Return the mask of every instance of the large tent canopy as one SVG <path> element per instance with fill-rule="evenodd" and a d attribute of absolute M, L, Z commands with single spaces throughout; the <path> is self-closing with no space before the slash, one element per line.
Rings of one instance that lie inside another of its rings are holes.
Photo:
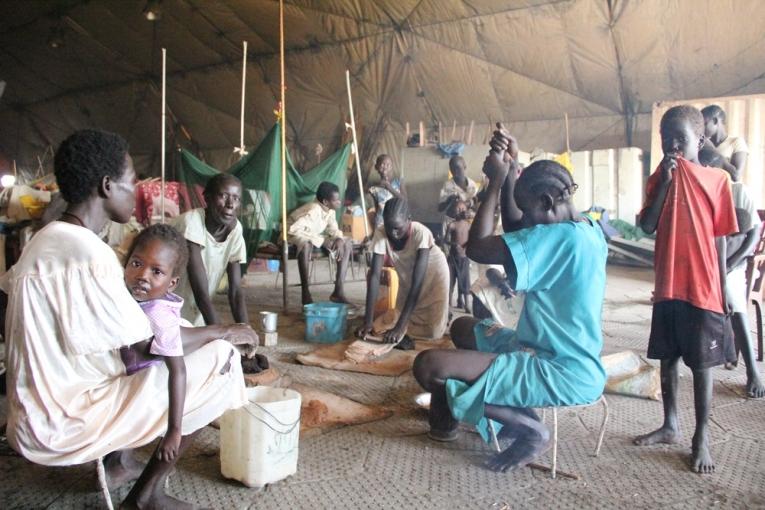
<path fill-rule="evenodd" d="M 288 142 L 298 167 L 315 165 L 317 143 L 329 154 L 342 144 L 348 113 L 344 71 L 350 69 L 362 156 L 365 167 L 378 151 L 397 152 L 403 143 L 407 121 L 415 132 L 421 121 L 430 128 L 441 122 L 447 136 L 474 122 L 473 142 L 483 142 L 493 122 L 503 120 L 528 149 L 538 146 L 554 152 L 565 149 L 564 114 L 569 115 L 572 150 L 627 146 L 650 147 L 651 107 L 654 101 L 765 93 L 765 1 L 751 0 L 287 0 L 285 7 Z M 7 82 L 0 104 L 0 152 L 27 165 L 78 127 L 98 126 L 127 136 L 140 171 L 158 173 L 160 142 L 160 48 L 167 48 L 169 127 L 168 147 L 185 146 L 219 168 L 230 167 L 239 138 L 242 40 L 249 41 L 245 141 L 255 146 L 272 126 L 279 93 L 279 47 L 278 2 L 273 0 L 161 0 L 161 19 L 151 22 L 143 14 L 147 1 L 103 0 L 6 0 L 0 3 L 0 80 Z"/>

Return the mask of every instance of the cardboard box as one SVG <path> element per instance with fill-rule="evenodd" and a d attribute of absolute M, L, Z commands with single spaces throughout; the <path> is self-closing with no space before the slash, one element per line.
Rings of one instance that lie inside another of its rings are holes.
<path fill-rule="evenodd" d="M 365 236 L 364 223 L 365 216 L 355 216 L 350 213 L 344 213 L 342 217 L 341 229 L 344 235 L 356 241 L 362 242 Z M 371 227 L 369 230 L 370 236 L 372 232 Z"/>

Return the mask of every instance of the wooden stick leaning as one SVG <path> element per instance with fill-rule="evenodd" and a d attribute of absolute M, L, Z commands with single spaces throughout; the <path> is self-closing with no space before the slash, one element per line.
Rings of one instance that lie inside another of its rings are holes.
<path fill-rule="evenodd" d="M 160 199 L 161 207 L 161 223 L 165 224 L 165 188 L 166 140 L 166 49 L 162 47 L 162 102 L 161 125 L 161 195 Z"/>
<path fill-rule="evenodd" d="M 240 159 L 249 153 L 245 150 L 244 138 L 245 116 L 245 99 L 246 79 L 247 57 L 247 41 L 243 41 L 243 55 L 242 78 L 241 108 L 240 121 L 240 146 L 234 149 L 234 152 L 239 152 L 240 156 Z"/>
<path fill-rule="evenodd" d="M 352 130 L 352 150 L 355 157 L 355 164 L 359 187 L 360 198 L 365 221 L 363 222 L 364 226 L 365 237 L 369 237 L 369 230 L 368 221 L 366 221 L 366 207 L 362 177 L 360 166 L 360 153 L 359 153 L 356 133 L 355 122 L 352 98 L 350 84 L 350 74 L 349 70 L 346 70 L 346 82 L 349 105 L 350 123 L 345 125 Z"/>
<path fill-rule="evenodd" d="M 282 227 L 282 259 L 283 281 L 283 308 L 286 313 L 288 304 L 288 294 L 287 289 L 288 275 L 288 271 L 287 216 L 286 149 L 286 115 L 285 92 L 286 88 L 285 79 L 285 57 L 284 34 L 284 9 L 283 0 L 279 0 L 280 55 L 280 98 L 281 106 L 280 110 L 281 116 L 281 138 L 280 142 L 281 148 L 281 189 Z"/>

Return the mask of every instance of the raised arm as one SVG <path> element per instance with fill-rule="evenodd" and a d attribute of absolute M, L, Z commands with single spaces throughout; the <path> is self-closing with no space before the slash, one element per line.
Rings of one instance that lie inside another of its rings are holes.
<path fill-rule="evenodd" d="M 417 303 L 427 271 L 428 261 L 431 249 L 439 249 L 435 247 L 430 248 L 419 248 L 416 253 L 416 257 L 413 272 L 412 283 L 406 298 L 403 308 L 400 312 L 399 318 L 394 328 L 385 333 L 384 341 L 388 343 L 397 343 L 404 336 L 409 319 Z"/>
<path fill-rule="evenodd" d="M 504 143 L 500 141 L 496 151 L 493 146 L 484 163 L 483 170 L 489 179 L 485 198 L 481 203 L 471 226 L 466 249 L 467 256 L 473 261 L 484 264 L 502 264 L 507 266 L 511 262 L 509 253 L 502 238 L 494 235 L 494 216 L 502 187 L 506 181 L 510 167 L 510 156 L 507 152 L 507 146 L 499 147 Z"/>
<path fill-rule="evenodd" d="M 228 288 L 228 300 L 234 321 L 238 323 L 249 323 L 247 310 L 244 293 L 241 287 L 241 264 L 238 260 L 234 262 L 229 262 L 227 266 Z"/>
<path fill-rule="evenodd" d="M 677 161 L 675 157 L 665 156 L 660 165 L 661 177 L 656 185 L 655 191 L 649 192 L 645 208 L 641 211 L 639 219 L 639 224 L 642 230 L 648 234 L 651 234 L 655 232 L 674 173 L 677 167 Z"/>
<path fill-rule="evenodd" d="M 196 304 L 202 314 L 206 324 L 218 324 L 219 320 L 212 304 L 212 300 L 208 293 L 208 280 L 201 253 L 202 247 L 195 243 L 189 241 L 187 242 L 189 254 L 187 269 L 187 273 Z"/>

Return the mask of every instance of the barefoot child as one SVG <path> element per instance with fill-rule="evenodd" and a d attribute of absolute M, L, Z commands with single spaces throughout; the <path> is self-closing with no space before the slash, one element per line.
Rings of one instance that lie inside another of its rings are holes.
<path fill-rule="evenodd" d="M 157 451 L 158 459 L 165 461 L 174 461 L 180 444 L 186 383 L 186 370 L 180 325 L 180 313 L 184 300 L 172 292 L 178 285 L 181 273 L 186 265 L 188 254 L 185 240 L 181 234 L 169 225 L 157 224 L 149 227 L 136 236 L 128 256 L 125 271 L 125 282 L 132 296 L 147 315 L 154 335 L 153 339 L 121 349 L 121 356 L 126 365 L 126 374 L 131 375 L 144 368 L 164 361 L 169 371 L 169 407 L 167 432 L 161 441 Z"/>
<path fill-rule="evenodd" d="M 451 302 L 455 282 L 456 280 L 458 291 L 457 308 L 464 308 L 466 312 L 470 313 L 468 298 L 470 290 L 470 264 L 465 251 L 465 247 L 467 243 L 470 224 L 467 218 L 468 210 L 468 204 L 463 201 L 459 201 L 456 206 L 455 221 L 448 225 L 446 235 L 446 242 L 449 247 L 447 259 L 449 265 L 450 275 L 449 302 Z"/>
<path fill-rule="evenodd" d="M 712 395 L 711 367 L 722 364 L 734 355 L 730 323 L 726 320 L 725 287 L 726 247 L 724 237 L 737 232 L 736 216 L 728 177 L 722 170 L 699 166 L 697 157 L 704 140 L 704 122 L 701 113 L 695 107 L 685 105 L 670 108 L 661 119 L 660 128 L 664 158 L 647 182 L 645 206 L 640 214 L 640 227 L 647 233 L 656 232 L 655 283 L 653 312 L 648 350 L 648 358 L 661 360 L 661 378 L 664 414 L 664 423 L 658 430 L 635 439 L 635 444 L 675 443 L 680 440 L 677 406 L 678 362 L 680 357 L 693 372 L 696 428 L 692 443 L 691 470 L 700 473 L 714 472 L 714 466 L 709 449 L 708 419 Z"/>
<path fill-rule="evenodd" d="M 515 141 L 499 124 L 483 168 L 490 180 L 487 194 L 470 229 L 467 254 L 476 263 L 504 265 L 511 287 L 527 295 L 516 330 L 468 317 L 455 319 L 450 331 L 458 350 L 430 350 L 420 353 L 414 362 L 414 375 L 423 388 L 432 393 L 429 421 L 431 439 L 443 441 L 456 440 L 458 420 L 476 425 L 484 440 L 489 441 L 489 419 L 514 441 L 509 447 L 489 460 L 488 468 L 498 471 L 515 470 L 528 464 L 547 450 L 551 443 L 550 432 L 531 409 L 537 407 L 591 403 L 602 395 L 606 377 L 600 361 L 602 342 L 600 318 L 605 286 L 606 244 L 600 227 L 579 215 L 571 200 L 577 187 L 568 171 L 554 161 L 537 161 L 516 178 L 515 168 L 518 149 Z M 493 235 L 494 215 L 501 193 L 504 235 Z"/>
<path fill-rule="evenodd" d="M 315 201 L 305 204 L 289 214 L 288 243 L 296 246 L 302 293 L 302 304 L 308 304 L 313 302 L 309 287 L 309 265 L 314 248 L 322 248 L 330 252 L 330 256 L 335 257 L 338 262 L 334 290 L 330 297 L 330 301 L 348 303 L 344 293 L 344 281 L 352 249 L 349 239 L 344 238 L 336 219 L 336 210 L 341 206 L 341 201 L 338 187 L 330 182 L 322 182 L 318 187 Z"/>
<path fill-rule="evenodd" d="M 760 222 L 756 207 L 750 197 L 745 185 L 734 178 L 735 172 L 729 172 L 732 180 L 732 192 L 739 232 L 726 238 L 727 267 L 726 282 L 726 299 L 731 309 L 731 319 L 737 351 L 742 353 L 746 367 L 747 380 L 746 391 L 749 398 L 760 398 L 765 396 L 765 390 L 756 367 L 752 342 L 749 331 L 749 327 L 746 276 L 746 258 L 751 255 L 759 238 Z M 707 167 L 724 168 L 725 157 L 715 150 L 705 146 L 699 153 L 698 158 L 701 164 Z M 735 363 L 726 363 L 726 368 L 733 368 Z"/>

